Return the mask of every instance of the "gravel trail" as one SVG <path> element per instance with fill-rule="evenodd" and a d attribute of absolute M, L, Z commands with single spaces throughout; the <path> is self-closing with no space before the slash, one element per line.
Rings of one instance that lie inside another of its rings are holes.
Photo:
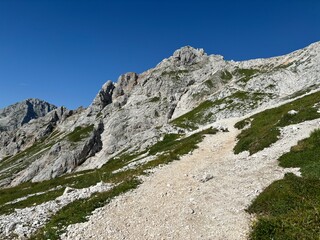
<path fill-rule="evenodd" d="M 284 169 L 278 166 L 277 159 L 299 140 L 308 137 L 312 130 L 319 127 L 319 119 L 284 128 L 280 139 L 270 147 L 251 156 L 246 152 L 234 156 L 232 149 L 236 142 L 236 137 L 239 131 L 233 128 L 234 123 L 240 119 L 222 120 L 222 124 L 228 126 L 230 131 L 225 133 L 220 132 L 215 135 L 209 135 L 199 144 L 199 148 L 192 153 L 183 157 L 179 160 L 158 169 L 150 176 L 144 178 L 144 182 L 135 190 L 117 197 L 104 207 L 96 210 L 86 223 L 77 224 L 69 226 L 67 233 L 60 237 L 67 240 L 94 239 L 151 239 L 179 239 L 183 240 L 206 239 L 220 240 L 247 239 L 253 217 L 246 213 L 245 209 L 262 190 L 274 181 L 283 177 L 286 172 L 293 172 L 299 176 L 299 169 Z"/>

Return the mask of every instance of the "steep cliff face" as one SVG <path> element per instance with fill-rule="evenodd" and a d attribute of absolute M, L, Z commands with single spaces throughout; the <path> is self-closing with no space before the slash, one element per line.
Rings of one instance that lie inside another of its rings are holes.
<path fill-rule="evenodd" d="M 24 113 L 10 125 L 20 129 L 14 134 L 5 131 L 1 132 L 0 169 L 2 185 L 11 184 L 15 185 L 25 181 L 40 181 L 53 178 L 68 172 L 100 167 L 112 157 L 125 152 L 139 152 L 146 149 L 156 143 L 164 134 L 187 132 L 222 118 L 237 116 L 241 116 L 263 106 L 275 104 L 302 94 L 311 90 L 319 88 L 320 80 L 320 42 L 284 56 L 267 59 L 259 59 L 241 62 L 225 61 L 221 55 L 207 55 L 203 49 L 195 49 L 189 46 L 180 49 L 174 52 L 173 56 L 163 60 L 154 68 L 140 74 L 130 72 L 121 76 L 116 83 L 109 81 L 104 85 L 88 108 L 71 111 L 61 108 L 55 110 L 43 117 L 27 123 L 30 115 Z M 6 167 L 8 161 L 19 162 L 19 168 L 9 174 Z M 33 108 L 38 117 L 46 114 L 52 107 L 45 107 Z M 9 117 L 8 110 L 2 110 L 1 115 Z M 39 147 L 30 150 L 34 145 Z M 0 126 L 10 126 L 4 124 Z"/>

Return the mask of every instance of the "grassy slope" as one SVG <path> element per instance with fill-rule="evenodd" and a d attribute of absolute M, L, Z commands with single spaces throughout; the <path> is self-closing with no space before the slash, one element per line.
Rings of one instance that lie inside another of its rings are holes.
<path fill-rule="evenodd" d="M 255 92 L 252 93 L 243 91 L 238 91 L 227 97 L 218 100 L 212 101 L 208 100 L 203 102 L 198 106 L 192 110 L 171 121 L 171 124 L 178 127 L 186 129 L 194 130 L 198 129 L 199 125 L 203 125 L 208 123 L 214 119 L 214 114 L 210 110 L 223 104 L 225 104 L 223 109 L 219 110 L 229 109 L 230 111 L 247 107 L 251 103 L 250 107 L 253 108 L 257 107 L 258 103 L 266 97 L 270 97 L 271 95 L 263 93 Z"/>
<path fill-rule="evenodd" d="M 207 100 L 200 104 L 200 105 L 189 112 L 175 119 L 171 122 L 174 125 L 182 128 L 194 130 L 198 128 L 197 125 L 203 123 L 205 123 L 211 117 L 210 113 L 206 112 L 217 103 Z"/>
<path fill-rule="evenodd" d="M 234 126 L 241 130 L 246 124 L 247 122 L 251 122 L 251 126 L 241 132 L 238 136 L 238 140 L 239 140 L 234 149 L 235 153 L 239 153 L 246 150 L 253 154 L 269 146 L 273 143 L 276 142 L 280 134 L 279 128 L 284 126 L 318 118 L 320 117 L 320 115 L 317 111 L 319 106 L 317 105 L 320 101 L 320 92 L 316 92 L 276 108 L 269 109 L 259 113 L 247 119 L 242 120 Z M 289 110 L 294 110 L 298 111 L 298 114 L 292 115 L 288 114 Z"/>
<path fill-rule="evenodd" d="M 299 142 L 296 146 L 292 147 L 291 151 L 283 155 L 279 158 L 280 165 L 284 167 L 301 167 L 302 177 L 298 177 L 292 174 L 287 174 L 284 179 L 274 182 L 268 187 L 256 198 L 248 209 L 249 213 L 253 213 L 258 214 L 258 221 L 254 224 L 250 239 L 279 239 L 283 240 L 300 239 L 320 239 L 320 130 L 315 130 L 310 137 Z"/>

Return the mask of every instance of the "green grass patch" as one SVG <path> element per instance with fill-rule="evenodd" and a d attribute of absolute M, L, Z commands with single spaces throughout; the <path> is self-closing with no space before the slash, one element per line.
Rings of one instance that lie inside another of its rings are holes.
<path fill-rule="evenodd" d="M 254 213 L 258 215 L 257 221 L 254 225 L 249 239 L 281 239 L 285 240 L 296 239 L 319 239 L 320 233 L 320 180 L 312 178 L 304 178 L 298 177 L 292 174 L 287 174 L 284 179 L 274 182 L 268 187 L 256 198 L 248 209 L 249 213 Z"/>
<path fill-rule="evenodd" d="M 156 102 L 160 101 L 160 97 L 156 97 L 158 96 L 152 98 L 151 97 L 150 102 Z"/>
<path fill-rule="evenodd" d="M 249 68 L 251 69 L 239 69 L 235 70 L 235 73 L 241 76 L 240 80 L 239 81 L 247 82 L 256 74 L 261 72 L 261 70 L 257 69 L 253 69 Z"/>
<path fill-rule="evenodd" d="M 94 125 L 88 125 L 90 126 L 83 127 L 79 126 L 74 129 L 74 131 L 67 135 L 68 140 L 72 142 L 78 142 L 89 136 L 89 134 L 93 132 L 94 128 Z"/>
<path fill-rule="evenodd" d="M 248 151 L 252 154 L 257 152 L 265 148 L 270 146 L 272 143 L 276 142 L 280 134 L 279 128 L 292 124 L 294 124 L 309 120 L 315 119 L 320 117 L 320 114 L 316 111 L 319 109 L 313 105 L 320 103 L 320 92 L 315 92 L 317 93 L 312 94 L 283 105 L 279 107 L 266 110 L 241 121 L 234 126 L 240 129 L 249 121 L 252 123 L 250 127 L 242 131 L 238 136 L 238 141 L 234 149 L 234 153 L 239 153 L 243 151 Z M 294 110 L 298 111 L 298 113 L 294 115 L 289 115 L 287 111 Z M 253 120 L 251 121 L 251 117 Z"/>
<path fill-rule="evenodd" d="M 297 145 L 292 147 L 290 152 L 283 155 L 279 158 L 280 166 L 285 167 L 299 167 L 303 176 L 306 177 L 316 178 L 320 179 L 320 129 L 313 131 L 309 138 L 299 141 Z"/>
<path fill-rule="evenodd" d="M 149 153 L 149 155 L 153 155 L 158 153 L 161 152 L 169 150 L 174 146 L 171 144 L 174 144 L 179 141 L 175 141 L 182 135 L 176 134 L 166 134 L 163 139 L 163 140 L 158 142 L 150 148 Z"/>
<path fill-rule="evenodd" d="M 292 147 L 289 153 L 282 155 L 279 159 L 280 165 L 284 167 L 301 167 L 302 177 L 298 177 L 291 173 L 285 175 L 284 179 L 276 181 L 269 186 L 256 198 L 248 209 L 249 213 L 257 214 L 257 221 L 253 226 L 250 239 L 281 239 L 285 240 L 296 239 L 320 239 L 320 130 L 316 130 L 311 134 L 309 138 L 299 141 L 297 145 Z"/>
<path fill-rule="evenodd" d="M 210 80 L 206 80 L 204 83 L 209 89 L 214 88 L 214 84 L 213 84 L 212 80 L 208 79 Z"/>
<path fill-rule="evenodd" d="M 194 130 L 198 128 L 198 126 L 196 125 L 202 124 L 206 122 L 211 119 L 212 114 L 206 112 L 215 105 L 215 103 L 211 101 L 207 100 L 200 104 L 200 105 L 189 112 L 171 121 L 172 124 L 178 127 Z"/>
<path fill-rule="evenodd" d="M 232 79 L 232 74 L 228 71 L 226 70 L 220 73 L 222 74 L 220 76 L 222 80 L 228 81 Z"/>
<path fill-rule="evenodd" d="M 248 108 L 248 106 L 251 108 L 255 108 L 264 98 L 273 96 L 270 94 L 255 92 L 252 93 L 243 91 L 236 91 L 231 95 L 227 97 L 213 101 L 207 100 L 203 102 L 197 107 L 190 111 L 171 121 L 173 125 L 178 127 L 191 130 L 196 130 L 200 124 L 201 125 L 208 123 L 214 119 L 214 114 L 211 112 L 209 110 L 216 106 L 223 104 L 225 104 L 224 110 L 225 109 L 231 110 L 235 109 Z"/>
<path fill-rule="evenodd" d="M 51 200 L 55 199 L 63 194 L 64 189 L 58 189 L 60 190 L 51 191 L 38 195 L 31 196 L 26 199 L 15 203 L 3 205 L 0 209 L 0 215 L 13 213 L 15 209 L 20 209 L 33 206 L 36 205 L 38 205 Z"/>

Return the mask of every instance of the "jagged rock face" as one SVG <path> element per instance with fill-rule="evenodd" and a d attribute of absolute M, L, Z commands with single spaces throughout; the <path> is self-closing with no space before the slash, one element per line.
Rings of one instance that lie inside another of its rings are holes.
<path fill-rule="evenodd" d="M 195 124 L 200 125 L 215 121 L 222 118 L 241 116 L 254 110 L 263 105 L 279 103 L 294 94 L 312 89 L 318 89 L 320 85 L 320 43 L 315 43 L 306 48 L 284 56 L 268 59 L 259 59 L 243 62 L 225 61 L 221 55 L 206 55 L 202 49 L 195 49 L 191 47 L 184 47 L 178 50 L 170 57 L 165 59 L 154 68 L 140 74 L 128 73 L 120 76 L 117 83 L 107 82 L 98 93 L 93 102 L 87 109 L 82 109 L 72 112 L 66 110 L 49 113 L 46 117 L 31 121 L 20 128 L 15 135 L 11 135 L 6 132 L 0 132 L 0 156 L 12 155 L 31 145 L 32 141 L 45 137 L 49 141 L 35 159 L 27 158 L 22 161 L 30 161 L 27 167 L 11 177 L 9 182 L 15 185 L 28 180 L 39 181 L 56 177 L 67 172 L 93 168 L 101 166 L 112 157 L 127 151 L 140 151 L 148 148 L 158 141 L 163 134 L 175 132 L 189 131 L 175 126 L 171 121 L 178 118 L 206 101 L 209 105 L 196 116 L 203 119 Z M 91 132 L 75 144 L 70 143 L 68 136 L 74 132 L 77 127 L 85 128 L 92 125 L 96 126 Z M 59 137 L 53 139 L 49 136 L 57 132 Z M 37 131 L 37 135 L 29 134 Z"/>
<path fill-rule="evenodd" d="M 37 119 L 33 119 L 16 130 L 14 131 L 8 131 L 0 132 L 0 159 L 4 156 L 9 156 L 14 155 L 19 152 L 30 146 L 35 142 L 47 136 L 52 133 L 58 123 L 60 123 L 73 113 L 72 112 L 63 107 L 59 107 L 50 112 L 46 115 Z"/>
<path fill-rule="evenodd" d="M 102 110 L 105 106 L 111 103 L 112 103 L 112 98 L 113 92 L 115 87 L 112 81 L 107 81 L 102 87 L 102 88 L 97 95 L 93 102 L 91 106 L 96 110 L 98 111 Z"/>
<path fill-rule="evenodd" d="M 93 156 L 102 149 L 102 144 L 100 135 L 103 130 L 103 124 L 99 123 L 89 135 L 88 137 L 82 139 L 78 142 L 71 142 L 66 138 L 58 142 L 51 147 L 41 158 L 36 160 L 28 167 L 26 171 L 23 171 L 18 174 L 11 183 L 12 186 L 31 180 L 35 182 L 39 181 L 48 180 L 56 177 L 68 172 L 72 172 L 75 168 L 82 164 L 87 158 Z"/>
<path fill-rule="evenodd" d="M 204 56 L 206 56 L 206 55 L 203 49 L 195 49 L 189 46 L 186 46 L 174 52 L 173 57 L 176 62 L 181 65 L 191 65 L 197 62 L 198 62 L 202 61 Z"/>
<path fill-rule="evenodd" d="M 135 73 L 131 72 L 120 76 L 118 80 L 117 85 L 115 91 L 113 95 L 113 99 L 117 99 L 116 98 L 125 94 L 127 94 L 128 95 L 132 90 L 135 85 L 137 85 L 138 75 Z"/>
<path fill-rule="evenodd" d="M 37 99 L 27 99 L 25 101 L 11 105 L 1 110 L 0 111 L 0 131 L 11 131 L 16 129 L 24 124 L 28 123 L 30 120 L 38 118 L 44 116 L 49 112 L 57 108 L 53 105 L 41 100 Z"/>

